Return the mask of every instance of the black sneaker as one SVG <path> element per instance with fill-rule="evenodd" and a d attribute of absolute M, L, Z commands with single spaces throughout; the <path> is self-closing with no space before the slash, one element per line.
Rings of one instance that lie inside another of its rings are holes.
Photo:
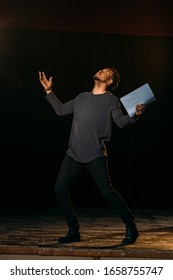
<path fill-rule="evenodd" d="M 133 223 L 129 225 L 126 225 L 126 232 L 125 237 L 122 241 L 122 245 L 128 245 L 133 244 L 135 243 L 137 238 L 139 237 L 139 233 L 136 227 L 135 223 Z"/>
<path fill-rule="evenodd" d="M 73 229 L 70 229 L 67 234 L 66 236 L 60 237 L 56 240 L 60 243 L 68 243 L 75 242 L 79 242 L 81 241 L 80 234 L 79 232 Z"/>

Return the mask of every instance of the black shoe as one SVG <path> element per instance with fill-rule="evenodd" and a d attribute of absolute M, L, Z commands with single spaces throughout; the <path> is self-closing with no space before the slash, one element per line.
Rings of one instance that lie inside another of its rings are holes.
<path fill-rule="evenodd" d="M 139 237 L 139 233 L 136 227 L 135 223 L 130 224 L 132 225 L 126 225 L 126 234 L 124 239 L 123 239 L 121 244 L 124 245 L 128 245 L 133 244 L 135 243 L 137 238 Z"/>
<path fill-rule="evenodd" d="M 68 243 L 75 242 L 79 242 L 81 241 L 80 234 L 79 232 L 73 229 L 70 229 L 67 234 L 66 236 L 58 238 L 57 241 L 60 243 Z"/>

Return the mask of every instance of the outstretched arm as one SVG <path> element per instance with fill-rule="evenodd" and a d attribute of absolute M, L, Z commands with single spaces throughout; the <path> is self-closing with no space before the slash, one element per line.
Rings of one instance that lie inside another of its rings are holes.
<path fill-rule="evenodd" d="M 114 104 L 112 112 L 112 117 L 114 121 L 120 128 L 124 128 L 128 126 L 130 124 L 132 124 L 137 121 L 138 118 L 144 113 L 145 109 L 145 105 L 141 104 L 136 104 L 136 111 L 134 116 L 132 117 L 131 118 L 128 114 L 124 114 L 121 109 L 119 101 L 115 96 Z"/>
<path fill-rule="evenodd" d="M 52 92 L 52 86 L 53 82 L 52 81 L 53 77 L 50 77 L 48 80 L 44 72 L 40 71 L 39 72 L 39 80 L 43 87 L 45 92 L 48 94 L 51 92 Z"/>
<path fill-rule="evenodd" d="M 43 87 L 45 92 L 47 93 L 46 98 L 49 103 L 50 103 L 57 115 L 61 116 L 65 115 L 72 114 L 74 110 L 74 100 L 72 100 L 64 104 L 62 104 L 58 98 L 55 95 L 52 90 L 52 84 L 53 86 L 52 79 L 54 77 L 47 78 L 44 72 L 39 71 L 39 80 Z"/>

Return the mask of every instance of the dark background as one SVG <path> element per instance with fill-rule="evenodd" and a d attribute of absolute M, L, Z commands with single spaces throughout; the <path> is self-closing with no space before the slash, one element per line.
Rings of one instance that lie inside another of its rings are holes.
<path fill-rule="evenodd" d="M 155 95 L 156 101 L 147 106 L 145 113 L 137 123 L 122 131 L 113 123 L 112 138 L 108 146 L 110 170 L 113 183 L 128 203 L 131 208 L 144 209 L 172 209 L 172 132 L 173 119 L 172 115 L 173 87 L 172 83 L 173 63 L 173 45 L 172 28 L 170 14 L 171 1 L 165 4 L 161 1 L 157 6 L 155 1 L 146 2 L 144 7 L 134 2 L 130 8 L 128 3 L 123 5 L 115 1 L 114 5 L 110 6 L 87 3 L 83 8 L 78 1 L 61 2 L 51 1 L 46 4 L 39 1 L 27 3 L 19 1 L 14 1 L 7 8 L 7 3 L 1 4 L 0 37 L 0 46 L 1 136 L 1 208 L 47 208 L 56 206 L 53 189 L 60 165 L 63 159 L 68 146 L 72 116 L 58 117 L 45 99 L 45 94 L 38 79 L 38 70 L 44 70 L 48 76 L 53 76 L 53 90 L 62 102 L 68 101 L 84 90 L 92 90 L 93 84 L 92 77 L 97 70 L 103 67 L 111 66 L 120 70 L 121 82 L 115 93 L 120 97 L 124 95 L 145 83 L 149 84 Z M 72 192 L 72 198 L 76 206 L 107 206 L 88 173 L 84 171 Z"/>

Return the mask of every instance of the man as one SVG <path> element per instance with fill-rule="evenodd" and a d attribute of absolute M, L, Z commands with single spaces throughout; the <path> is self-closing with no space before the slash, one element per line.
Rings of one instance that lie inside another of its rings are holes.
<path fill-rule="evenodd" d="M 87 168 L 91 174 L 103 196 L 115 212 L 119 214 L 126 227 L 125 237 L 122 241 L 122 245 L 133 244 L 139 236 L 134 217 L 121 196 L 112 185 L 108 168 L 108 161 L 106 149 L 106 145 L 110 141 L 112 120 L 121 128 L 123 128 L 137 121 L 138 117 L 143 113 L 145 108 L 143 104 L 136 104 L 136 115 L 132 118 L 123 114 L 120 108 L 119 99 L 109 91 L 114 89 L 118 86 L 120 79 L 119 74 L 117 70 L 113 68 L 105 68 L 100 70 L 93 76 L 94 86 L 91 92 L 84 92 L 80 94 L 75 98 L 64 104 L 61 103 L 52 91 L 52 76 L 48 80 L 44 72 L 39 72 L 39 79 L 46 93 L 46 98 L 53 108 L 58 116 L 73 114 L 73 120 L 69 142 L 69 146 L 59 172 L 55 185 L 55 194 L 60 208 L 65 216 L 68 227 L 68 234 L 57 239 L 59 243 L 79 242 L 81 239 L 78 220 L 75 214 L 69 194 L 75 180 L 83 168 Z"/>

